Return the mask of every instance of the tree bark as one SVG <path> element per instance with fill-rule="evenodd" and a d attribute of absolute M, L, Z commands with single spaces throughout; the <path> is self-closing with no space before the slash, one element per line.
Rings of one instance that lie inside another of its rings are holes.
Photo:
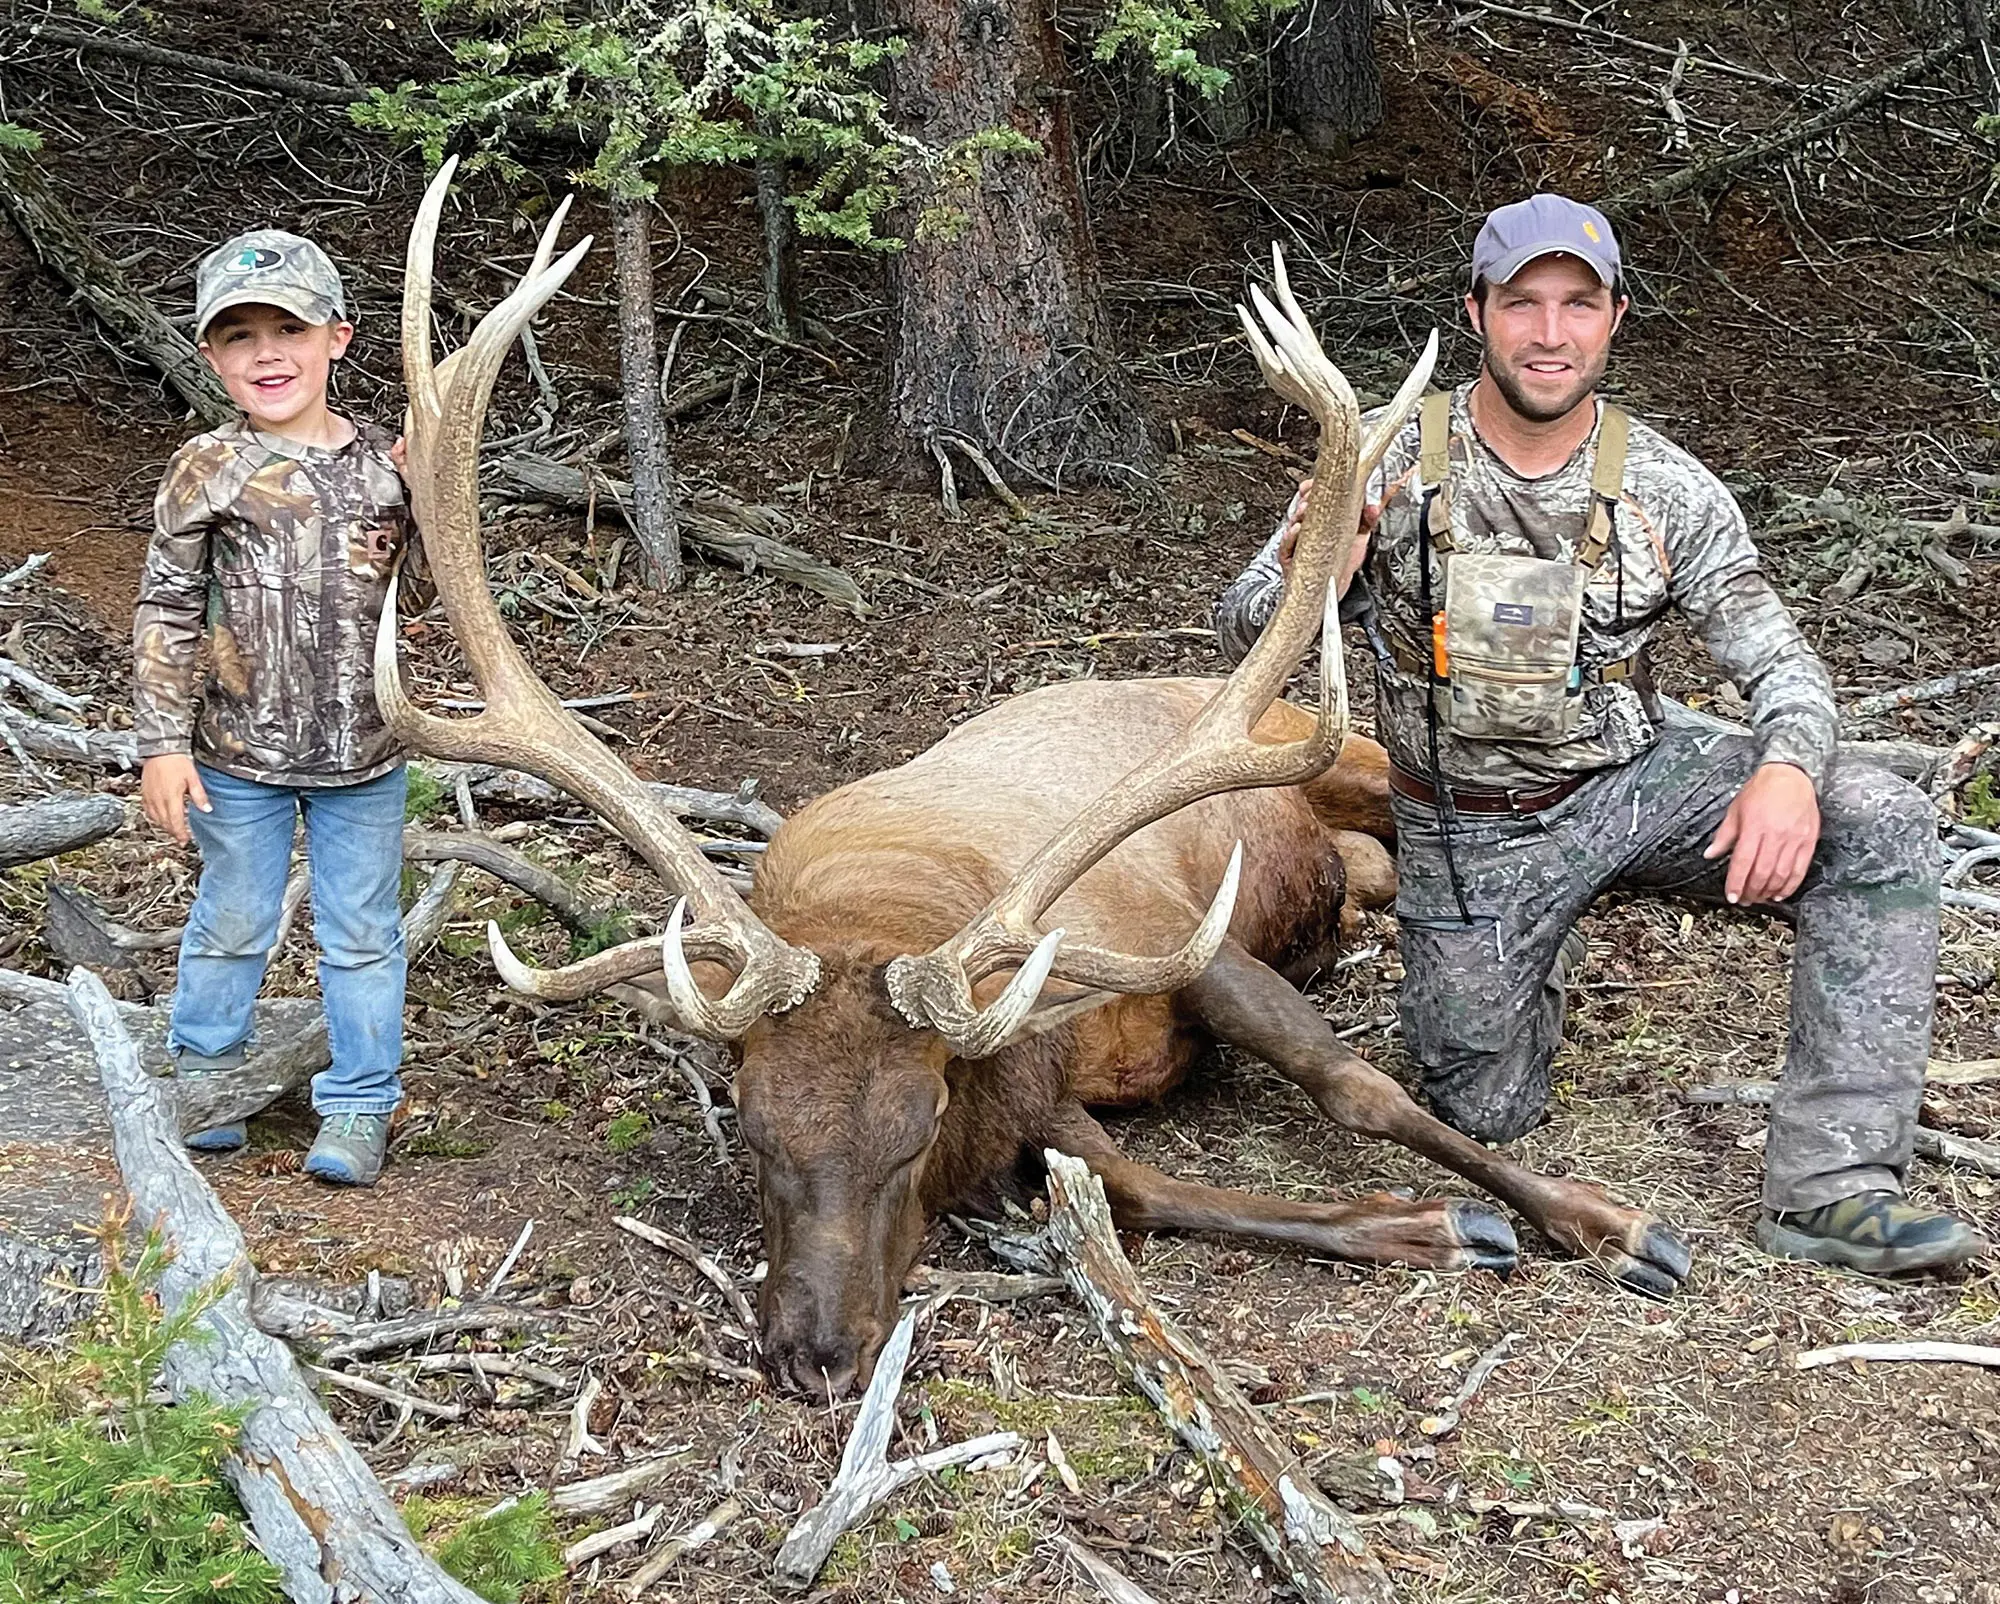
<path fill-rule="evenodd" d="M 103 253 L 55 195 L 41 166 L 29 155 L 0 149 L 0 207 L 11 217 L 41 262 L 70 285 L 127 351 L 158 369 L 205 425 L 216 426 L 238 417 L 238 409 L 196 350 L 127 279 L 117 263 Z"/>
<path fill-rule="evenodd" d="M 986 130 L 1012 130 L 1037 143 L 1034 153 L 989 155 L 968 184 L 918 177 L 898 227 L 908 246 L 890 257 L 891 371 L 882 438 L 885 458 L 930 473 L 941 434 L 965 436 L 995 462 L 1041 482 L 1126 480 L 1155 461 L 1156 445 L 1131 382 L 1114 357 L 1071 127 L 1071 83 L 1053 20 L 1041 0 L 883 0 L 882 13 L 909 46 L 892 71 L 892 101 L 902 126 L 937 148 Z"/>
<path fill-rule="evenodd" d="M 633 484 L 633 528 L 656 586 L 666 590 L 678 589 L 682 578 L 682 556 L 670 461 L 662 421 L 648 201 L 616 197 L 611 200 L 619 307 L 620 355 L 625 437 Z"/>
<path fill-rule="evenodd" d="M 68 793 L 29 804 L 0 808 L 0 868 L 9 868 L 50 857 L 89 844 L 116 832 L 124 823 L 125 807 L 117 798 L 106 795 Z"/>
<path fill-rule="evenodd" d="M 758 157 L 756 164 L 757 204 L 763 230 L 765 315 L 771 331 L 786 339 L 799 338 L 798 259 L 798 235 L 796 215 L 788 203 L 789 165 L 785 156 L 773 149 Z"/>
<path fill-rule="evenodd" d="M 1376 128 L 1383 116 L 1381 80 L 1373 40 L 1377 0 L 1304 0 L 1298 9 L 1281 19 L 1279 99 L 1281 117 L 1313 150 L 1344 153 L 1348 140 Z"/>

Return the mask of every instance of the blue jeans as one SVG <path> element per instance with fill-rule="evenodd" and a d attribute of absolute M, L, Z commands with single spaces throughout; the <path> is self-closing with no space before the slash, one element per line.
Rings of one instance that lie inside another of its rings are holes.
<path fill-rule="evenodd" d="M 187 817 L 204 865 L 182 943 L 169 1039 L 170 1049 L 221 1058 L 247 1043 L 253 1005 L 275 942 L 297 815 L 304 812 L 319 977 L 330 1045 L 331 1065 L 312 1080 L 312 1103 L 318 1113 L 389 1113 L 399 1104 L 406 961 L 399 900 L 407 776 L 403 767 L 360 785 L 297 789 L 245 780 L 204 767 L 198 769 L 213 811 L 188 806 Z"/>

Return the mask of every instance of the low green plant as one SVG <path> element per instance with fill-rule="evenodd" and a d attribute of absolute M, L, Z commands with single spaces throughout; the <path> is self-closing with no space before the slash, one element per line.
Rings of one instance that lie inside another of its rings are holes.
<path fill-rule="evenodd" d="M 650 1118 L 644 1111 L 628 1110 L 615 1116 L 607 1126 L 604 1140 L 610 1151 L 616 1154 L 630 1153 L 642 1142 L 650 1128 Z"/>
<path fill-rule="evenodd" d="M 125 1235 L 126 1216 L 112 1214 L 99 1229 L 107 1275 L 90 1325 L 57 1350 L 12 1352 L 0 1360 L 10 1371 L 0 1415 L 0 1604 L 284 1604 L 277 1570 L 248 1542 L 242 1509 L 221 1471 L 246 1413 L 197 1395 L 175 1404 L 155 1393 L 165 1355 L 178 1343 L 202 1340 L 197 1321 L 227 1290 L 226 1280 L 206 1287 L 171 1317 L 164 1314 L 155 1287 L 172 1254 L 158 1233 L 149 1233 L 133 1259 Z"/>
<path fill-rule="evenodd" d="M 413 1496 L 403 1506 L 402 1515 L 413 1534 L 426 1543 L 443 1569 L 492 1604 L 519 1604 L 541 1585 L 558 1580 L 563 1574 L 561 1551 L 553 1533 L 547 1495 L 538 1489 L 491 1512 L 456 1524 L 436 1542 L 430 1541 L 449 1517 L 448 1507 Z"/>
<path fill-rule="evenodd" d="M 418 822 L 442 809 L 447 799 L 446 789 L 441 781 L 421 764 L 413 763 L 407 765 L 406 822 Z"/>
<path fill-rule="evenodd" d="M 1973 778 L 1964 788 L 1964 822 L 1976 828 L 2000 831 L 2000 794 L 1996 794 L 1994 775 L 1982 774 Z"/>
<path fill-rule="evenodd" d="M 651 1201 L 658 1189 L 657 1184 L 651 1177 L 642 1176 L 612 1191 L 610 1200 L 614 1208 L 621 1214 L 634 1214 Z"/>

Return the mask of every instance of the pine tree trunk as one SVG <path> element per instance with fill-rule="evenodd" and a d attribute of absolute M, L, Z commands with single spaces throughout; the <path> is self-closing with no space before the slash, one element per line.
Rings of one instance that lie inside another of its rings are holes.
<path fill-rule="evenodd" d="M 682 558 L 671 461 L 667 449 L 661 407 L 648 201 L 614 197 L 611 202 L 619 309 L 620 358 L 625 437 L 633 487 L 632 525 L 655 585 L 664 590 L 678 589 L 682 575 Z"/>
<path fill-rule="evenodd" d="M 1155 460 L 1155 444 L 1130 379 L 1115 360 L 1072 137 L 1070 81 L 1056 30 L 1042 0 L 887 0 L 881 10 L 909 45 L 891 76 L 895 111 L 904 128 L 937 147 L 986 129 L 1013 129 L 1038 143 L 1037 153 L 988 156 L 974 182 L 941 190 L 917 188 L 897 229 L 909 245 L 889 259 L 892 370 L 884 424 L 884 456 L 929 473 L 941 431 L 969 437 L 998 467 L 1048 483 L 1126 479 Z M 924 230 L 920 221 L 943 208 L 957 214 L 948 225 Z"/>
<path fill-rule="evenodd" d="M 796 338 L 799 322 L 797 274 L 798 258 L 798 234 L 795 211 L 788 205 L 789 167 L 786 157 L 773 150 L 759 156 L 756 162 L 757 205 L 762 225 L 765 250 L 764 273 L 765 313 L 770 330 L 786 338 Z M 761 122 L 759 130 L 768 134 L 773 130 Z"/>
<path fill-rule="evenodd" d="M 1349 139 L 1377 127 L 1383 115 L 1381 83 L 1373 37 L 1377 0 L 1307 0 L 1281 20 L 1279 107 L 1282 118 L 1313 150 L 1343 152 Z"/>

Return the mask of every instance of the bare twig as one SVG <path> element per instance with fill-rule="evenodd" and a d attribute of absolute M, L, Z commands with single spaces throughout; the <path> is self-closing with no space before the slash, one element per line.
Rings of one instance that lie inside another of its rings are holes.
<path fill-rule="evenodd" d="M 1438 1437 L 1455 1430 L 1460 1422 L 1463 1410 L 1477 1395 L 1494 1372 L 1507 1358 L 1512 1347 L 1521 1340 L 1520 1332 L 1508 1332 L 1497 1341 L 1471 1366 L 1458 1390 L 1438 1416 L 1429 1417 L 1420 1422 L 1420 1430 L 1427 1436 Z"/>
<path fill-rule="evenodd" d="M 886 1343 L 862 1401 L 835 1479 L 824 1497 L 793 1526 L 781 1545 L 773 1565 L 780 1584 L 801 1589 L 811 1586 L 840 1536 L 866 1519 L 880 1504 L 909 1482 L 930 1472 L 1014 1453 L 1023 1443 L 1014 1432 L 994 1433 L 890 1463 L 885 1454 L 895 1423 L 895 1407 L 908 1361 L 915 1315 L 905 1314 Z"/>
<path fill-rule="evenodd" d="M 741 1500 L 730 1496 L 692 1527 L 669 1538 L 620 1588 L 622 1597 L 628 1601 L 636 1600 L 683 1557 L 704 1545 L 726 1530 L 742 1513 Z"/>
<path fill-rule="evenodd" d="M 692 1242 L 629 1216 L 619 1216 L 614 1220 L 617 1226 L 640 1239 L 677 1256 L 690 1265 L 721 1292 L 745 1330 L 753 1339 L 757 1328 L 754 1312 L 747 1298 L 729 1272 Z"/>
<path fill-rule="evenodd" d="M 1947 1362 L 2000 1367 L 2000 1347 L 1935 1341 L 1915 1341 L 1898 1343 L 1853 1343 L 1806 1351 L 1799 1354 L 1795 1362 L 1796 1369 L 1807 1370 L 1848 1360 L 1879 1361 Z"/>
<path fill-rule="evenodd" d="M 1058 1534 L 1056 1541 L 1063 1551 L 1093 1584 L 1108 1604 L 1158 1604 L 1153 1596 L 1128 1578 L 1107 1560 L 1092 1549 L 1062 1534 Z"/>
<path fill-rule="evenodd" d="M 530 1219 L 525 1221 L 513 1245 L 503 1259 L 488 1282 L 485 1295 L 489 1299 L 496 1298 L 529 1241 L 537 1222 Z"/>
<path fill-rule="evenodd" d="M 1932 680 L 1864 697 L 1847 708 L 1843 716 L 1850 719 L 1873 717 L 1898 709 L 1945 698 L 2000 681 L 2000 663 L 1958 671 Z"/>
<path fill-rule="evenodd" d="M 647 1537 L 657 1525 L 664 1507 L 656 1504 L 628 1522 L 589 1535 L 564 1550 L 562 1558 L 566 1568 L 574 1570 L 612 1549 Z"/>
<path fill-rule="evenodd" d="M 559 1513 L 569 1516 L 597 1515 L 622 1506 L 633 1496 L 656 1485 L 673 1473 L 692 1464 L 697 1456 L 691 1449 L 680 1449 L 607 1474 L 555 1488 L 550 1495 L 550 1506 Z"/>
<path fill-rule="evenodd" d="M 603 1390 L 601 1381 L 594 1377 L 586 1377 L 572 1404 L 568 1434 L 560 1457 L 564 1461 L 576 1461 L 586 1452 L 600 1457 L 608 1450 L 590 1432 L 589 1419 L 592 1408 Z"/>
<path fill-rule="evenodd" d="M 501 1331 L 531 1329 L 543 1323 L 538 1315 L 509 1305 L 488 1302 L 363 1325 L 326 1348 L 321 1357 L 331 1363 L 416 1347 L 440 1337 L 479 1331 Z"/>
<path fill-rule="evenodd" d="M 307 1366 L 308 1373 L 339 1389 L 374 1400 L 392 1403 L 414 1412 L 445 1420 L 456 1421 L 464 1416 L 462 1405 L 436 1402 L 417 1395 L 400 1391 L 357 1375 L 318 1366 Z"/>

